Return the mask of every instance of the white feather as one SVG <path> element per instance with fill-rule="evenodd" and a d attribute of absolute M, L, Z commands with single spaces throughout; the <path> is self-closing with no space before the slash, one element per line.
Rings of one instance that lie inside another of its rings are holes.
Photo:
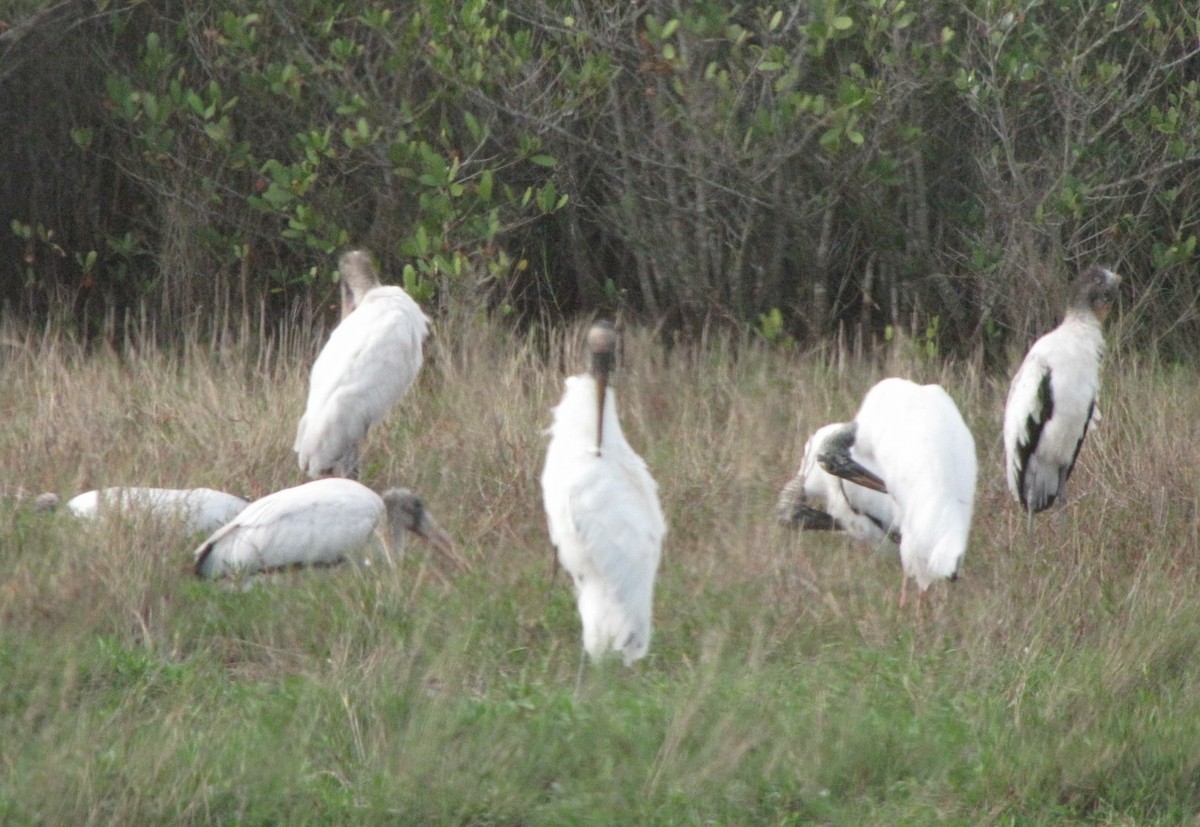
<path fill-rule="evenodd" d="M 657 498 L 657 487 L 645 464 L 626 442 L 617 417 L 614 390 L 608 388 L 604 409 L 603 440 L 598 457 L 596 447 L 597 385 L 590 375 L 567 377 L 565 393 L 555 411 L 541 484 L 551 540 L 556 547 L 560 563 L 573 579 L 583 628 L 584 648 L 594 660 L 611 651 L 620 652 L 627 666 L 646 654 L 650 642 L 653 587 L 667 526 Z"/>
<path fill-rule="evenodd" d="M 356 474 L 359 445 L 372 425 L 380 421 L 413 384 L 422 364 L 422 348 L 430 322 L 413 299 L 399 286 L 380 286 L 369 291 L 353 311 L 335 328 L 312 368 L 307 405 L 299 424 L 294 446 L 301 469 L 313 477 L 330 472 L 340 476 Z"/>
<path fill-rule="evenodd" d="M 249 500 L 209 488 L 171 489 L 144 487 L 110 487 L 82 493 L 68 501 L 66 507 L 79 518 L 95 518 L 109 510 L 121 512 L 144 511 L 166 518 L 183 520 L 191 533 L 210 532 L 229 521 L 248 505 Z"/>
<path fill-rule="evenodd" d="M 977 468 L 974 440 L 955 403 L 939 385 L 919 385 L 907 380 L 889 377 L 869 389 L 855 418 L 858 426 L 855 448 L 868 468 L 877 468 L 899 515 L 901 561 L 906 576 L 915 579 L 922 592 L 936 579 L 955 576 L 966 548 L 974 504 Z"/>

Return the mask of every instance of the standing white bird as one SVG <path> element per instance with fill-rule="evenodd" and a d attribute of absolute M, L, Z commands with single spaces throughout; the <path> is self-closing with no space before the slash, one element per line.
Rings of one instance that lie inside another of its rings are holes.
<path fill-rule="evenodd" d="M 195 573 L 200 577 L 213 579 L 233 575 L 245 575 L 303 565 L 330 565 L 342 562 L 355 552 L 364 549 L 374 532 L 382 532 L 384 547 L 402 556 L 405 531 L 410 531 L 427 540 L 457 566 L 464 567 L 449 536 L 439 528 L 418 497 L 407 489 L 388 489 L 382 496 L 356 481 L 338 478 L 325 478 L 270 494 L 250 504 L 230 522 L 216 531 L 194 551 Z"/>
<path fill-rule="evenodd" d="M 818 455 L 826 452 L 825 442 L 844 426 L 841 422 L 820 427 L 807 441 L 797 474 L 782 490 L 776 507 L 779 522 L 806 530 L 844 530 L 856 539 L 876 548 L 888 542 L 899 543 L 899 531 L 896 510 L 891 496 L 832 475 L 817 462 Z M 855 456 L 860 465 L 866 460 Z M 879 469 L 867 469 L 876 475 Z"/>
<path fill-rule="evenodd" d="M 667 528 L 657 495 L 657 486 L 641 457 L 627 444 L 617 416 L 615 393 L 607 384 L 615 360 L 616 332 L 610 323 L 600 321 L 589 330 L 588 342 L 591 353 L 591 373 L 567 377 L 565 393 L 555 410 L 541 483 L 550 536 L 562 567 L 572 576 L 582 625 L 584 649 L 594 661 L 611 652 L 620 652 L 627 667 L 647 653 L 650 640 L 654 581 Z"/>
<path fill-rule="evenodd" d="M 1099 369 L 1104 350 L 1102 326 L 1120 285 L 1119 275 L 1095 265 L 1080 275 L 1076 295 L 1059 326 L 1035 341 L 1012 380 L 1006 403 L 1003 428 L 1007 481 L 1010 492 L 1026 512 L 1031 525 L 1033 514 L 1049 507 L 1062 496 L 1089 427 L 1101 419 L 1096 404 L 1100 384 Z"/>
<path fill-rule="evenodd" d="M 840 426 L 825 439 L 816 461 L 830 474 L 891 496 L 900 538 L 899 547 L 903 573 L 899 605 L 905 605 L 908 578 L 916 579 L 922 602 L 928 587 L 936 579 L 955 579 L 967 544 L 974 503 L 977 468 L 974 440 L 955 403 L 939 385 L 919 385 L 907 380 L 891 377 L 876 384 L 867 393 L 853 421 Z"/>
<path fill-rule="evenodd" d="M 381 420 L 414 382 L 422 364 L 422 346 L 429 329 L 429 320 L 414 300 L 399 286 L 381 286 L 372 261 L 365 251 L 353 250 L 342 255 L 339 261 L 343 316 L 313 365 L 306 408 L 299 423 L 294 446 L 300 466 L 311 478 L 327 474 L 353 478 L 357 477 L 359 448 L 370 427 Z"/>
<path fill-rule="evenodd" d="M 95 518 L 108 511 L 143 511 L 163 517 L 183 520 L 191 533 L 210 532 L 231 520 L 250 503 L 246 499 L 210 488 L 176 489 L 141 487 L 111 487 L 79 494 L 66 503 L 66 508 L 77 517 Z"/>

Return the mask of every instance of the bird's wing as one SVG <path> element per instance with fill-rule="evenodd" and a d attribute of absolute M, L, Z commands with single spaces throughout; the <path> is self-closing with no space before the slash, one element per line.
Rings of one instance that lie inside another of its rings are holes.
<path fill-rule="evenodd" d="M 1052 384 L 1051 366 L 1037 349 L 1031 349 L 1012 380 L 1005 408 L 1003 431 L 1006 461 L 1006 474 L 1009 490 L 1022 506 L 1028 508 L 1027 496 L 1030 490 L 1029 471 L 1046 425 L 1054 414 L 1055 402 Z M 1034 504 L 1035 511 L 1040 506 Z"/>
<path fill-rule="evenodd" d="M 658 501 L 656 485 L 637 455 L 618 456 L 616 449 L 609 449 L 606 455 L 589 464 L 588 470 L 570 490 L 568 506 L 571 524 L 589 552 L 591 564 L 613 590 L 621 602 L 629 600 L 648 603 L 666 531 L 666 523 Z"/>
<path fill-rule="evenodd" d="M 196 552 L 196 571 L 204 576 L 218 576 L 233 570 L 253 571 L 291 566 L 338 562 L 369 538 L 382 512 L 382 501 L 366 488 L 350 481 L 331 478 L 278 492 L 251 503 L 229 523 L 215 532 Z"/>

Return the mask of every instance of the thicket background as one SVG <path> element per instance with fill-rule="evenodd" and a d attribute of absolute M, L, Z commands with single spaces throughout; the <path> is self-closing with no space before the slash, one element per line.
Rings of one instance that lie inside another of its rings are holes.
<path fill-rule="evenodd" d="M 7 0 L 0 13 L 0 299 L 14 317 L 64 319 L 86 333 L 131 311 L 148 313 L 167 337 L 191 316 L 275 322 L 317 311 L 328 301 L 336 248 L 364 244 L 424 302 L 476 302 L 520 321 L 602 311 L 636 315 L 683 337 L 715 323 L 754 328 L 770 339 L 814 345 L 840 333 L 868 344 L 897 329 L 914 332 L 933 348 L 999 354 L 1054 322 L 1073 271 L 1098 260 L 1127 278 L 1119 336 L 1173 358 L 1191 355 L 1200 337 L 1195 240 L 1200 209 L 1200 24 L 1191 2 L 814 0 L 800 4 L 426 0 L 400 4 L 352 0 L 158 2 Z"/>

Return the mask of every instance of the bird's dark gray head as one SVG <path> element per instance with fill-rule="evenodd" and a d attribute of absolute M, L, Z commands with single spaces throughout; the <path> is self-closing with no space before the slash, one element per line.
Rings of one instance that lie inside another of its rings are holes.
<path fill-rule="evenodd" d="M 1076 296 L 1073 307 L 1079 310 L 1093 313 L 1100 321 L 1104 320 L 1117 297 L 1121 280 L 1118 274 L 1112 271 L 1095 265 L 1080 273 L 1076 283 Z"/>
<path fill-rule="evenodd" d="M 342 254 L 338 264 L 342 305 L 342 319 L 356 308 L 370 290 L 381 285 L 375 265 L 369 253 L 363 250 L 351 250 Z"/>
<path fill-rule="evenodd" d="M 614 365 L 617 340 L 617 334 L 614 325 L 605 319 L 597 322 L 589 329 L 587 336 L 587 342 L 591 357 L 591 370 L 594 375 L 602 373 L 606 376 L 610 373 Z"/>
<path fill-rule="evenodd" d="M 469 566 L 458 556 L 454 543 L 448 534 L 440 528 L 425 507 L 421 499 L 411 490 L 404 488 L 390 488 L 380 495 L 385 505 L 392 543 L 398 555 L 402 553 L 405 532 L 411 532 L 426 540 L 451 561 L 456 567 L 465 569 Z"/>
<path fill-rule="evenodd" d="M 49 512 L 55 510 L 61 503 L 61 499 L 59 495 L 53 492 L 47 492 L 38 495 L 34 500 L 33 507 L 36 512 Z"/>
<path fill-rule="evenodd" d="M 886 484 L 880 477 L 853 458 L 851 452 L 857 438 L 858 422 L 850 422 L 836 430 L 827 436 L 816 457 L 818 464 L 827 472 L 840 478 L 882 493 L 887 493 Z"/>

